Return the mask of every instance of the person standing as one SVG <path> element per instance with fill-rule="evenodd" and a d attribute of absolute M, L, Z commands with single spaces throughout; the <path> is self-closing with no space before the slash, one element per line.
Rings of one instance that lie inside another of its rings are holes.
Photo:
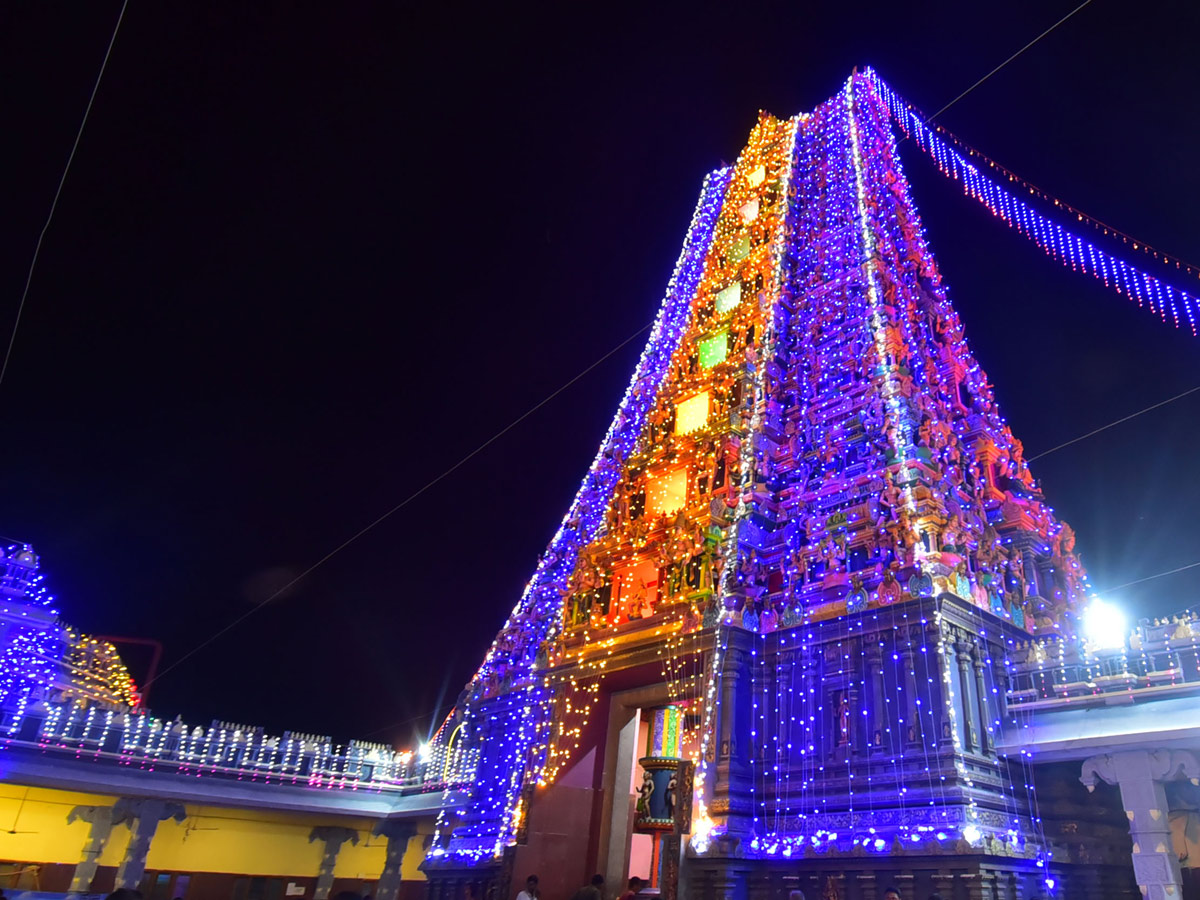
<path fill-rule="evenodd" d="M 620 896 L 619 900 L 633 900 L 645 885 L 646 882 L 638 876 L 633 876 L 628 881 L 627 890 Z"/>
<path fill-rule="evenodd" d="M 582 887 L 572 896 L 571 900 L 604 900 L 604 889 L 605 881 L 604 876 L 600 874 L 596 874 L 592 878 L 589 884 Z"/>
<path fill-rule="evenodd" d="M 537 874 L 534 874 L 527 877 L 524 889 L 518 893 L 516 900 L 539 900 L 540 896 L 540 892 L 538 887 L 539 881 Z"/>

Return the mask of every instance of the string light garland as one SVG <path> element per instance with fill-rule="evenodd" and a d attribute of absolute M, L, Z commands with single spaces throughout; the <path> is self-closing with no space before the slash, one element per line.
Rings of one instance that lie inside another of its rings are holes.
<path fill-rule="evenodd" d="M 1030 239 L 1052 257 L 1073 270 L 1094 276 L 1106 285 L 1177 327 L 1186 327 L 1196 336 L 1199 300 L 1195 295 L 1177 288 L 1119 258 L 1038 212 L 1015 192 L 984 175 L 978 167 L 951 145 L 955 141 L 940 125 L 932 129 L 924 124 L 919 113 L 897 95 L 872 71 L 868 70 L 867 77 L 886 104 L 896 125 L 932 159 L 943 174 L 960 183 L 965 194 L 986 206 L 993 214 Z M 976 156 L 1012 184 L 1020 184 L 1027 194 L 1053 200 L 1055 205 L 1084 222 L 1120 237 L 1135 250 L 1142 251 L 1192 273 L 1194 269 L 1181 261 L 1164 255 L 1051 197 L 964 145 L 967 155 Z"/>
<path fill-rule="evenodd" d="M 1032 183 L 973 147 L 943 127 L 937 126 L 933 128 L 938 136 L 951 143 L 967 156 L 977 161 L 985 168 L 993 172 L 1003 180 L 1020 187 L 1024 196 L 1031 196 L 1051 205 L 1064 214 L 1090 226 L 1104 236 L 1120 241 L 1127 249 L 1140 253 L 1190 275 L 1200 276 L 1200 268 L 1178 257 L 1155 248 L 1143 241 L 1077 208 L 1056 196 Z M 919 112 L 910 103 L 906 105 L 919 116 Z"/>
<path fill-rule="evenodd" d="M 36 554 L 28 544 L 13 544 L 0 552 L 0 731 L 6 736 L 5 747 L 35 746 L 43 753 L 143 769 L 274 784 L 302 785 L 311 788 L 408 792 L 461 789 L 476 756 L 473 750 L 451 747 L 422 760 L 410 751 L 397 751 L 385 744 L 357 741 L 339 747 L 327 736 L 287 732 L 280 736 L 269 735 L 260 727 L 217 721 L 204 728 L 164 720 L 147 713 L 130 674 L 112 643 L 80 634 L 59 620 Z M 455 765 L 446 769 L 447 756 L 453 757 Z"/>

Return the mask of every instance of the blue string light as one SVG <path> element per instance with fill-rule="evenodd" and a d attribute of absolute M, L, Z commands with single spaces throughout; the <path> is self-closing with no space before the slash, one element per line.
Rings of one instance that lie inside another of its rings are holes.
<path fill-rule="evenodd" d="M 1020 233 L 1031 239 L 1053 258 L 1074 271 L 1092 275 L 1109 287 L 1177 327 L 1183 325 L 1197 335 L 1197 297 L 1171 285 L 1099 247 L 1038 212 L 1022 199 L 985 175 L 972 163 L 939 136 L 944 130 L 927 126 L 912 106 L 906 103 L 871 69 L 865 73 L 891 113 L 892 120 L 932 159 L 943 174 L 960 183 L 965 194 L 978 201 Z"/>

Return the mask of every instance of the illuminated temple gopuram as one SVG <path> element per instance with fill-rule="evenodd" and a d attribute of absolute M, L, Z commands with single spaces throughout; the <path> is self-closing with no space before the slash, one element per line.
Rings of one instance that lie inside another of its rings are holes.
<path fill-rule="evenodd" d="M 710 898 L 784 896 L 789 885 L 815 896 L 880 897 L 887 883 L 904 884 L 904 897 L 1030 897 L 1107 886 L 1105 896 L 1137 896 L 1122 819 L 1087 811 L 1088 854 L 1056 852 L 1060 836 L 1037 795 L 1030 755 L 1005 743 L 1020 724 L 1022 706 L 1055 693 L 1042 669 L 1076 654 L 1087 588 L 1072 529 L 1049 508 L 947 297 L 897 156 L 893 119 L 920 124 L 869 70 L 812 112 L 784 120 L 762 113 L 736 163 L 707 177 L 662 308 L 623 401 L 572 506 L 510 618 L 438 736 L 444 748 L 471 748 L 470 798 L 442 815 L 425 868 L 437 888 L 474 877 L 502 888 L 568 857 L 572 871 L 555 892 L 600 870 L 611 886 L 639 873 L 666 895 Z M 1170 775 L 1196 775 L 1194 756 L 1180 756 Z M 937 158 L 939 139 L 927 130 L 913 137 Z M 1167 678 L 1196 681 L 1194 660 Z M 1157 840 L 1155 863 L 1169 862 L 1168 848 Z"/>

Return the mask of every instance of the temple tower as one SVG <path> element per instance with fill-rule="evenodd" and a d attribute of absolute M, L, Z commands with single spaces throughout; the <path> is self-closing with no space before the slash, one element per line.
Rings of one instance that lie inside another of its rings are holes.
<path fill-rule="evenodd" d="M 1069 528 L 1048 509 L 946 296 L 897 156 L 887 107 L 874 73 L 864 71 L 815 111 L 784 120 L 762 113 L 735 165 L 709 175 L 651 339 L 595 460 L 517 607 L 437 738 L 447 766 L 470 767 L 473 785 L 457 816 L 444 816 L 425 865 L 436 898 L 472 882 L 503 892 L 512 869 L 539 871 L 546 894 L 575 889 L 592 871 L 649 877 L 669 896 L 681 878 L 693 896 L 775 896 L 803 874 L 805 890 L 874 899 L 893 881 L 912 895 L 1035 896 L 1056 881 L 1022 761 L 999 757 L 993 736 L 1004 719 L 1010 657 L 1032 635 L 1071 631 L 1085 579 Z M 671 777 L 636 757 L 665 708 L 675 711 L 679 728 L 674 821 L 646 836 L 636 789 Z"/>

